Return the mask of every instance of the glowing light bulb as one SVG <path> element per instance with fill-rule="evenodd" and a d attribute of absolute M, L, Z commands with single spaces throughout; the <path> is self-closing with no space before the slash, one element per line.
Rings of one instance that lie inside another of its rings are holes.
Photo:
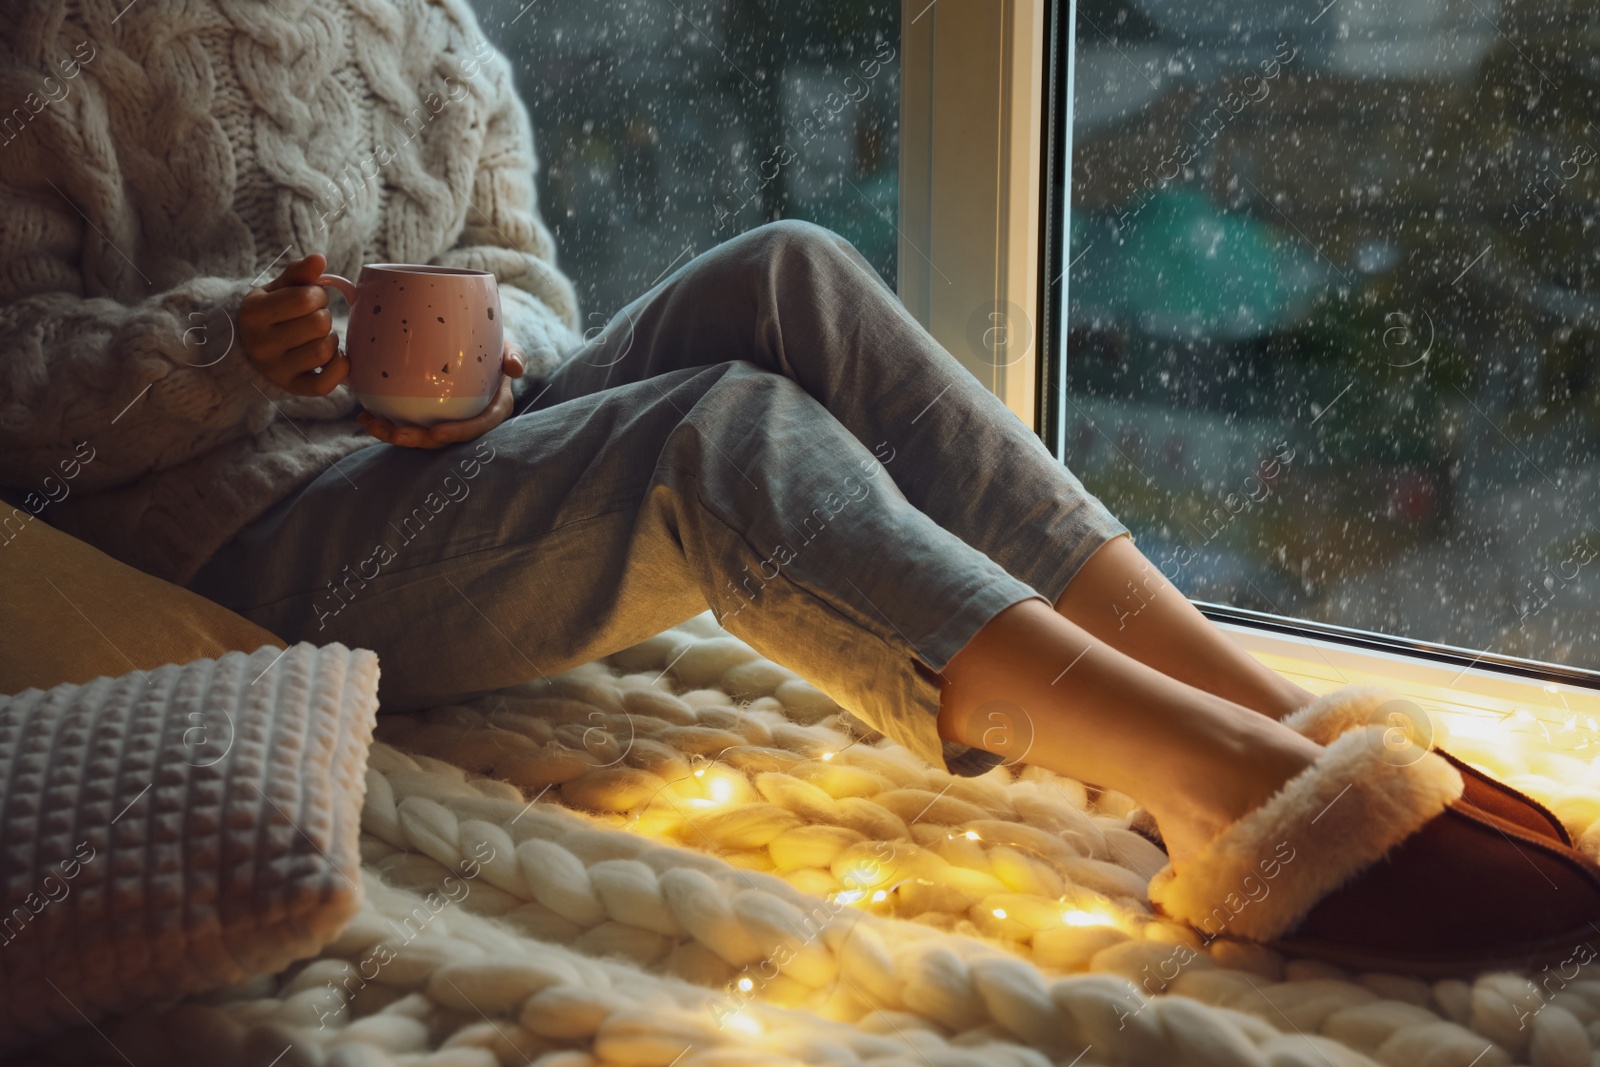
<path fill-rule="evenodd" d="M 705 773 L 705 768 L 701 768 L 694 771 L 693 773 L 695 777 L 703 777 Z"/>
<path fill-rule="evenodd" d="M 1007 912 L 1003 909 L 997 908 L 992 911 L 995 918 L 1000 919 L 1005 919 L 1007 916 Z"/>
<path fill-rule="evenodd" d="M 753 981 L 747 977 L 739 978 L 739 980 L 737 984 L 739 989 L 746 992 L 750 991 L 753 987 Z"/>
<path fill-rule="evenodd" d="M 860 886 L 871 883 L 877 879 L 877 870 L 873 867 L 857 867 L 848 872 L 843 881 L 854 886 Z"/>
<path fill-rule="evenodd" d="M 821 755 L 821 760 L 828 761 L 834 758 L 835 752 L 828 752 Z"/>
<path fill-rule="evenodd" d="M 1485 740 L 1495 739 L 1499 736 L 1502 719 L 1476 715 L 1456 715 L 1448 720 L 1452 737 Z"/>
<path fill-rule="evenodd" d="M 847 905 L 855 904 L 865 897 L 865 891 L 861 890 L 847 890 L 835 894 L 834 899 L 838 902 Z"/>
<path fill-rule="evenodd" d="M 716 778 L 711 782 L 710 789 L 711 799 L 717 803 L 725 803 L 732 798 L 734 791 L 732 783 L 725 778 Z"/>
<path fill-rule="evenodd" d="M 1079 909 L 1065 911 L 1062 916 L 1063 921 L 1066 925 L 1080 927 L 1114 925 L 1114 919 L 1106 914 Z"/>
<path fill-rule="evenodd" d="M 874 903 L 885 901 L 888 893 L 884 890 L 877 890 L 872 894 L 871 899 Z"/>
<path fill-rule="evenodd" d="M 968 830 L 964 835 L 968 840 L 980 840 L 980 836 L 977 832 Z"/>

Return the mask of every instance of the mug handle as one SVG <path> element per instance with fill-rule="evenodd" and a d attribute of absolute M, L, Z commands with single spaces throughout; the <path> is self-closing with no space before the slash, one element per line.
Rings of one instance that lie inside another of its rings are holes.
<path fill-rule="evenodd" d="M 324 274 L 315 279 L 314 284 L 337 289 L 353 311 L 358 299 L 357 287 L 350 280 L 335 274 Z"/>

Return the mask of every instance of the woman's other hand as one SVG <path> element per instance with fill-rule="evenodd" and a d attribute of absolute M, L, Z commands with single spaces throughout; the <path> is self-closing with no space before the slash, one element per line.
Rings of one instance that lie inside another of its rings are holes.
<path fill-rule="evenodd" d="M 249 292 L 241 303 L 238 315 L 239 334 L 244 352 L 268 379 L 290 393 L 303 396 L 325 396 L 349 375 L 348 359 L 338 348 L 338 336 L 333 331 L 327 290 L 314 282 L 326 269 L 326 257 L 313 253 L 291 262 L 276 279 Z"/>
<path fill-rule="evenodd" d="M 471 419 L 438 423 L 430 427 L 400 426 L 364 410 L 358 413 L 358 419 L 369 434 L 391 445 L 431 449 L 472 440 L 493 429 L 509 416 L 514 406 L 512 380 L 523 376 L 526 365 L 525 357 L 519 347 L 506 340 L 503 344 L 503 373 L 498 391 L 486 409 Z"/>

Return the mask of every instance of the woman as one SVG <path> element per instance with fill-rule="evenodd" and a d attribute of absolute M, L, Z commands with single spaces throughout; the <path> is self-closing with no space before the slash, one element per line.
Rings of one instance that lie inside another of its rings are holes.
<path fill-rule="evenodd" d="M 506 61 L 486 44 L 464 0 L 88 1 L 24 4 L 0 16 L 7 44 L 0 91 L 26 104 L 0 153 L 7 225 L 0 226 L 0 417 L 6 485 L 28 491 L 85 441 L 95 451 L 48 519 L 142 569 L 190 587 L 293 641 L 341 642 L 379 652 L 386 709 L 419 709 L 561 670 L 620 649 L 711 607 L 725 626 L 925 758 L 964 774 L 1023 759 L 1134 797 L 1154 819 L 1173 863 L 1153 888 L 1158 905 L 1206 930 L 1274 942 L 1356 965 L 1420 968 L 1523 958 L 1576 939 L 1600 908 L 1600 876 L 1537 805 L 1430 752 L 1396 760 L 1369 724 L 1384 695 L 1345 692 L 1321 701 L 1258 664 L 1166 584 L 1103 505 L 918 325 L 847 242 L 809 223 L 779 222 L 742 235 L 684 264 L 587 339 L 534 200 L 531 130 Z M 493 270 L 505 310 L 507 380 L 482 416 L 422 432 L 358 412 L 338 343 L 345 322 L 315 278 L 380 260 Z M 1438 897 L 1440 887 L 1470 876 L 1484 895 L 1477 910 Z M 1130 581 L 1153 594 L 1135 619 L 1117 618 Z M 1241 893 L 1256 903 L 1215 930 L 1218 903 Z"/>

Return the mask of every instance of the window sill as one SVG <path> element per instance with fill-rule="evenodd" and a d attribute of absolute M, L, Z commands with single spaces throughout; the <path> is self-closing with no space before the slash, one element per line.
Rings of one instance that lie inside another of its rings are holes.
<path fill-rule="evenodd" d="M 1462 758 L 1500 776 L 1539 775 L 1569 786 L 1579 785 L 1575 772 L 1587 778 L 1588 764 L 1600 751 L 1600 672 L 1518 660 L 1351 631 L 1335 636 L 1288 632 L 1297 621 L 1199 602 L 1195 605 L 1265 665 L 1319 695 L 1349 684 L 1384 684 L 1428 711 L 1437 731 L 1436 742 Z M 1390 648 L 1363 647 L 1368 637 L 1397 646 Z"/>

